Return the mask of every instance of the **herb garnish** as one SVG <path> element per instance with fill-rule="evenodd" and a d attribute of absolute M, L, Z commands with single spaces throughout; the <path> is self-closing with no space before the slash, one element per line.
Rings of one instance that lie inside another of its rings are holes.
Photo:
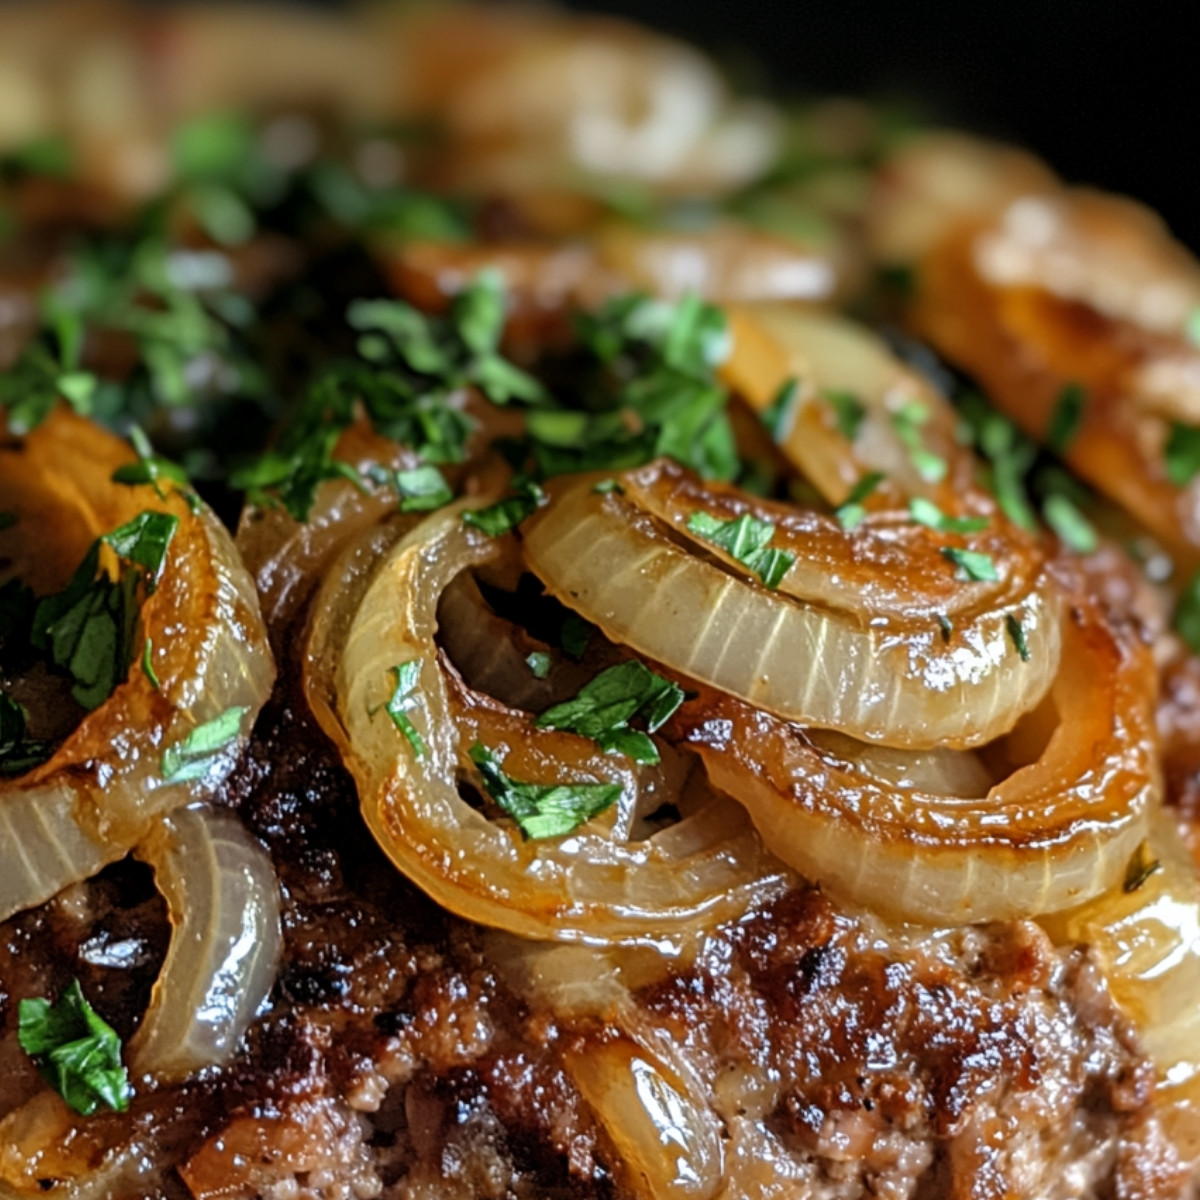
<path fill-rule="evenodd" d="M 153 665 L 153 642 L 151 637 L 147 636 L 144 643 L 142 658 L 142 670 L 147 679 L 155 690 L 159 690 L 161 686 Z"/>
<path fill-rule="evenodd" d="M 944 459 L 927 448 L 924 443 L 922 429 L 929 421 L 930 413 L 926 403 L 914 398 L 907 401 L 891 415 L 891 423 L 898 437 L 907 450 L 909 459 L 921 479 L 927 483 L 936 484 L 944 479 L 949 466 Z"/>
<path fill-rule="evenodd" d="M 233 706 L 215 718 L 194 728 L 181 742 L 167 748 L 164 752 L 161 765 L 163 780 L 170 782 L 185 782 L 203 778 L 238 737 L 243 717 L 250 710 L 245 706 Z"/>
<path fill-rule="evenodd" d="M 420 659 L 413 659 L 392 668 L 396 678 L 396 683 L 392 695 L 384 707 L 396 728 L 409 742 L 417 759 L 423 758 L 426 751 L 425 740 L 407 715 L 407 711 L 418 703 L 417 690 L 420 671 Z"/>
<path fill-rule="evenodd" d="M 795 421 L 799 398 L 799 380 L 793 376 L 784 381 L 770 404 L 761 412 L 761 421 L 775 444 L 780 444 L 787 440 Z"/>
<path fill-rule="evenodd" d="M 647 733 L 629 728 L 629 721 L 638 717 L 644 719 L 648 733 L 656 732 L 674 713 L 686 697 L 682 688 L 652 671 L 638 660 L 628 660 L 599 673 L 571 699 L 550 708 L 538 717 L 536 726 L 570 731 L 592 739 L 603 749 L 623 754 L 642 764 L 656 764 L 660 759 L 658 751 Z"/>
<path fill-rule="evenodd" d="M 1168 479 L 1174 484 L 1181 487 L 1186 486 L 1200 471 L 1200 428 L 1172 420 L 1164 452 L 1164 465 Z"/>
<path fill-rule="evenodd" d="M 866 509 L 861 502 L 874 492 L 885 477 L 883 472 L 873 471 L 863 475 L 847 495 L 844 501 L 836 510 L 835 514 L 843 529 L 850 531 L 856 528 L 866 516 Z"/>
<path fill-rule="evenodd" d="M 1175 629 L 1194 653 L 1200 654 L 1200 568 L 1188 580 L 1181 591 L 1174 614 L 1173 624 Z"/>
<path fill-rule="evenodd" d="M 130 439 L 138 455 L 138 462 L 119 466 L 112 476 L 113 481 L 133 486 L 140 485 L 152 485 L 159 499 L 165 499 L 166 495 L 161 485 L 163 479 L 184 487 L 188 485 L 188 477 L 183 468 L 163 457 L 157 456 L 143 430 L 135 424 L 130 430 Z"/>
<path fill-rule="evenodd" d="M 463 511 L 462 517 L 463 523 L 479 529 L 490 536 L 496 537 L 508 532 L 528 517 L 547 500 L 545 494 L 539 485 L 529 480 L 522 480 L 515 485 L 515 494 L 484 508 Z"/>
<path fill-rule="evenodd" d="M 470 748 L 470 757 L 480 773 L 484 789 L 496 804 L 517 823 L 524 837 L 531 839 L 543 839 L 564 836 L 613 805 L 621 794 L 621 784 L 592 782 L 542 785 L 516 781 L 505 775 L 492 751 L 477 742 Z"/>
<path fill-rule="evenodd" d="M 941 547 L 941 554 L 957 567 L 956 578 L 966 581 L 996 581 L 998 576 L 993 559 L 988 554 L 952 547 Z"/>
<path fill-rule="evenodd" d="M 867 411 L 865 406 L 855 393 L 843 390 L 828 389 L 821 392 L 821 397 L 833 411 L 836 428 L 847 440 L 853 442 L 856 438 Z"/>
<path fill-rule="evenodd" d="M 121 1112 L 127 1109 L 131 1090 L 126 1071 L 121 1062 L 121 1045 L 117 1034 L 95 1011 L 84 996 L 77 980 L 73 981 L 54 1004 L 42 998 L 21 1000 L 18 1009 L 18 1040 L 23 1050 L 33 1057 L 40 1072 L 73 1110 L 82 1115 L 90 1115 L 102 1107 Z"/>
<path fill-rule="evenodd" d="M 545 651 L 534 651 L 527 655 L 525 661 L 534 677 L 540 680 L 546 679 L 550 672 L 552 663 L 551 656 Z"/>
<path fill-rule="evenodd" d="M 1100 541 L 1095 529 L 1072 499 L 1064 492 L 1055 492 L 1047 497 L 1043 503 L 1042 511 L 1048 525 L 1066 546 L 1080 554 L 1089 554 L 1095 551 Z"/>
<path fill-rule="evenodd" d="M 1083 418 L 1088 394 L 1080 384 L 1073 382 L 1065 385 L 1060 391 L 1050 415 L 1046 433 L 1046 441 L 1050 448 L 1059 455 L 1064 454 L 1079 431 Z"/>
<path fill-rule="evenodd" d="M 954 517 L 943 513 L 936 504 L 922 497 L 915 497 L 910 500 L 909 511 L 913 520 L 917 523 L 941 532 L 954 533 L 966 533 L 979 532 L 987 527 L 989 520 L 985 517 Z"/>
<path fill-rule="evenodd" d="M 698 511 L 691 514 L 687 522 L 687 529 L 722 549 L 756 575 L 767 588 L 775 590 L 795 561 L 795 555 L 782 550 L 766 548 L 777 528 L 773 523 L 755 518 L 746 512 L 735 519 L 722 521 L 705 512 Z"/>
<path fill-rule="evenodd" d="M 1010 612 L 1006 617 L 1006 628 L 1010 638 L 1022 661 L 1027 662 L 1031 660 L 1023 625 L 1018 617 Z"/>

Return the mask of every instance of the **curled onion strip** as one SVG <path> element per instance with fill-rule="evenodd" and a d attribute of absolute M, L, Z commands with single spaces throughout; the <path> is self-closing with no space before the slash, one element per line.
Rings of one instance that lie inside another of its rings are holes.
<path fill-rule="evenodd" d="M 121 857 L 145 837 L 161 814 L 211 794 L 229 773 L 257 713 L 271 689 L 275 673 L 253 585 L 220 521 L 203 506 L 195 513 L 176 491 L 161 500 L 150 487 L 127 487 L 110 482 L 113 471 L 133 458 L 127 446 L 86 421 L 60 409 L 19 443 L 0 446 L 0 509 L 16 511 L 17 523 L 0 534 L 0 555 L 13 560 L 12 572 L 40 592 L 59 587 L 96 537 L 150 509 L 172 513 L 179 521 L 160 583 L 141 608 L 141 628 L 151 644 L 157 688 L 145 673 L 139 658 L 106 702 L 85 717 L 47 762 L 20 777 L 0 783 L 0 848 L 6 867 L 0 875 L 0 919 L 41 902 Z M 222 749 L 201 778 L 173 783 L 162 776 L 163 750 L 183 741 L 192 730 L 235 707 L 244 709 L 240 737 Z"/>
<path fill-rule="evenodd" d="M 712 563 L 700 542 L 681 547 L 688 514 L 698 508 L 727 520 L 749 510 L 745 503 L 715 488 L 702 489 L 670 464 L 659 463 L 621 477 L 623 492 L 596 493 L 591 478 L 571 483 L 523 526 L 527 560 L 552 593 L 601 627 L 609 637 L 696 679 L 806 725 L 836 729 L 861 739 L 911 747 L 982 745 L 1006 731 L 1044 696 L 1057 667 L 1060 648 L 1058 592 L 1039 570 L 1040 558 L 996 560 L 1007 576 L 997 584 L 960 583 L 926 531 L 907 524 L 876 532 L 870 525 L 848 534 L 830 517 L 781 515 L 773 544 L 794 550 L 798 558 L 775 594 L 744 576 L 744 568 L 726 556 L 730 570 Z M 1028 662 L 1013 647 L 1010 621 L 1019 622 L 1027 642 Z M 937 614 L 953 622 L 953 636 L 947 640 Z"/>
<path fill-rule="evenodd" d="M 1161 790 L 1154 740 L 1154 679 L 1145 649 L 1119 641 L 1091 608 L 1079 607 L 1080 620 L 1065 622 L 1063 665 L 1049 695 L 1057 722 L 1037 759 L 1015 768 L 981 796 L 928 790 L 912 779 L 896 779 L 896 757 L 872 773 L 871 747 L 851 761 L 815 744 L 802 730 L 724 696 L 684 707 L 674 720 L 686 741 L 699 749 L 714 782 L 744 802 L 769 847 L 785 861 L 836 894 L 892 917 L 929 924 L 957 924 L 1022 917 L 1070 908 L 1119 884 L 1132 853 L 1144 838 Z"/>
<path fill-rule="evenodd" d="M 171 944 L 142 1023 L 128 1047 L 128 1059 L 134 1072 L 161 1080 L 179 1079 L 202 1067 L 226 1064 L 273 985 L 281 946 L 279 890 L 270 858 L 234 815 L 216 810 L 187 808 L 166 816 L 136 850 L 137 856 L 154 868 L 156 885 L 166 899 L 172 930 Z"/>
<path fill-rule="evenodd" d="M 317 719 L 334 740 L 357 784 L 366 824 L 395 865 L 446 908 L 481 923 L 549 940 L 677 945 L 680 939 L 742 913 L 749 904 L 784 887 L 789 876 L 766 855 L 739 805 L 723 799 L 643 842 L 625 842 L 607 835 L 600 820 L 558 840 L 526 841 L 510 823 L 493 821 L 462 798 L 457 789 L 472 736 L 487 736 L 514 778 L 557 784 L 575 768 L 576 778 L 622 778 L 621 760 L 601 754 L 575 735 L 531 728 L 529 721 L 497 706 L 452 700 L 434 639 L 438 598 L 455 576 L 496 556 L 496 542 L 463 524 L 458 504 L 439 512 L 396 540 L 396 531 L 374 530 L 351 548 L 317 595 L 307 649 L 306 693 Z M 419 758 L 381 710 L 390 697 L 397 664 L 419 661 L 419 678 L 406 714 L 420 734 L 426 751 Z"/>

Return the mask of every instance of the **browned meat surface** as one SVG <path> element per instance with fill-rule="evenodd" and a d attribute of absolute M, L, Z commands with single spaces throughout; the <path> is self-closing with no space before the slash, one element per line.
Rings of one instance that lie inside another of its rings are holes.
<path fill-rule="evenodd" d="M 134 1029 L 167 942 L 165 911 L 146 869 L 127 863 L 0 927 L 0 1108 L 9 1142 L 0 1151 L 5 1174 L 43 1193 L 123 1144 L 139 1151 L 106 1175 L 99 1196 L 232 1197 L 616 1197 L 647 1194 L 574 1084 L 570 1064 L 620 1042 L 630 1021 L 584 1005 L 554 1011 L 535 993 L 515 994 L 503 942 L 441 913 L 387 865 L 359 823 L 349 782 L 296 704 L 284 696 L 263 714 L 253 752 L 227 797 L 273 852 L 285 893 L 286 957 L 275 992 L 233 1069 L 137 1095 L 129 1115 L 72 1119 L 45 1090 L 14 1039 L 18 999 L 52 993 L 77 974 L 123 1036 Z M 680 1189 L 678 1195 L 859 1197 L 1177 1196 L 1185 1184 L 1156 1116 L 1153 1073 L 1084 951 L 1057 951 L 1033 922 L 915 937 L 839 911 L 815 889 L 801 889 L 705 942 L 691 962 L 641 973 L 632 1012 L 644 1038 L 667 1037 L 715 1115 L 728 1190 Z"/>

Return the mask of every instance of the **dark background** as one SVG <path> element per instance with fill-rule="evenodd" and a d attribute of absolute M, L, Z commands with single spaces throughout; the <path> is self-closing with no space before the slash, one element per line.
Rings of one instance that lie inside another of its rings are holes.
<path fill-rule="evenodd" d="M 930 0 L 841 0 L 837 3 L 695 0 L 599 0 L 570 7 L 621 14 L 689 38 L 722 55 L 750 55 L 763 63 L 778 88 L 803 93 L 910 97 L 947 122 L 1011 139 L 1041 154 L 1064 178 L 1130 194 L 1157 208 L 1180 238 L 1200 251 L 1200 50 L 1191 19 L 1155 5 L 1073 0 L 1012 0 L 1008 4 L 935 3 Z"/>

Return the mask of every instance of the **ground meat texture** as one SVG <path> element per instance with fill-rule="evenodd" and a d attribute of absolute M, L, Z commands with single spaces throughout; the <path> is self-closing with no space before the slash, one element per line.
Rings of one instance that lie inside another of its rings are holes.
<path fill-rule="evenodd" d="M 272 852 L 284 893 L 285 953 L 276 989 L 232 1066 L 173 1087 L 140 1086 L 128 1114 L 76 1119 L 48 1092 L 15 1041 L 17 1003 L 22 996 L 53 995 L 74 976 L 124 1037 L 135 1028 L 170 933 L 145 869 L 125 863 L 0 927 L 0 1173 L 32 1194 L 53 1194 L 89 1178 L 104 1181 L 95 1195 L 193 1200 L 502 1200 L 551 1197 L 615 1200 L 648 1196 L 646 1177 L 630 1169 L 605 1121 L 583 1097 L 576 1065 L 632 1037 L 688 1081 L 679 1093 L 718 1140 L 719 1182 L 671 1189 L 678 1196 L 996 1200 L 1007 1195 L 1141 1200 L 1185 1194 L 1186 1181 L 1157 1120 L 1152 1070 L 1084 949 L 1056 949 L 1033 922 L 921 935 L 840 910 L 814 887 L 801 888 L 708 939 L 689 962 L 646 969 L 619 1019 L 606 1009 L 558 1011 L 514 980 L 487 933 L 442 913 L 388 865 L 361 824 L 351 784 L 293 693 L 285 686 L 262 716 L 248 758 L 224 796 Z M 629 1108 L 629 1121 L 650 1128 L 654 1114 Z"/>

